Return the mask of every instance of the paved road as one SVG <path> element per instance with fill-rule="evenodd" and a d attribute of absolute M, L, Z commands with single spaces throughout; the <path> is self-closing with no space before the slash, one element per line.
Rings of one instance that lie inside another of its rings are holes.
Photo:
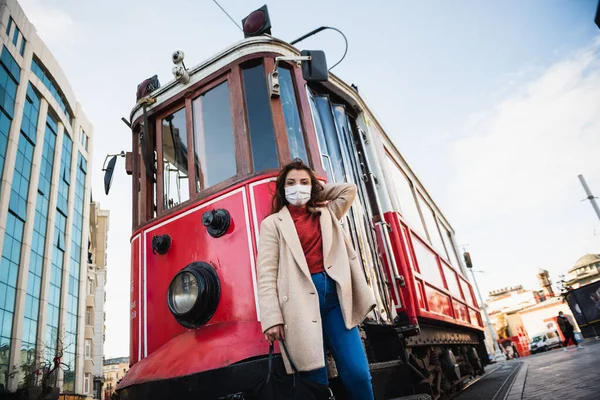
<path fill-rule="evenodd" d="M 600 341 L 594 341 L 583 343 L 584 348 L 578 350 L 571 345 L 568 352 L 558 349 L 489 367 L 490 372 L 478 382 L 469 387 L 456 400 L 467 400 L 483 399 L 492 400 L 577 400 L 600 400 Z"/>

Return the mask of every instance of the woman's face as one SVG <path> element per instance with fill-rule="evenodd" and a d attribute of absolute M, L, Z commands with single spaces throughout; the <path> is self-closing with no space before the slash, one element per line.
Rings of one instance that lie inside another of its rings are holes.
<path fill-rule="evenodd" d="M 297 185 L 304 185 L 311 186 L 312 182 L 310 176 L 307 171 L 303 170 L 299 170 L 291 169 L 287 174 L 285 181 L 285 187 Z"/>

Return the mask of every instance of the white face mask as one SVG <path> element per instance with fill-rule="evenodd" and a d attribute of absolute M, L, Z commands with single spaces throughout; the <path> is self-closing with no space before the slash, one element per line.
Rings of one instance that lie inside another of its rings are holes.
<path fill-rule="evenodd" d="M 308 185 L 301 185 L 299 184 L 297 185 L 285 187 L 285 196 L 287 201 L 291 204 L 298 207 L 306 204 L 311 198 L 311 194 L 312 186 Z"/>

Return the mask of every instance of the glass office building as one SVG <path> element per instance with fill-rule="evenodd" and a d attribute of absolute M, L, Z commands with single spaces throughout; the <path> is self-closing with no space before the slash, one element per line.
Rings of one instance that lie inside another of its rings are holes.
<path fill-rule="evenodd" d="M 93 131 L 74 95 L 63 72 L 16 1 L 0 1 L 0 144 L 0 389 L 14 390 L 28 378 L 22 371 L 22 365 L 42 365 L 59 355 L 66 366 L 54 378 L 64 393 L 83 393 L 84 338 L 89 229 L 90 187 L 89 170 Z"/>

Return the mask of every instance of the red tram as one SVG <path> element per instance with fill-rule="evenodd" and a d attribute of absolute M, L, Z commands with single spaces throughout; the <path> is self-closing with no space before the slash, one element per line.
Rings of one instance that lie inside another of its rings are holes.
<path fill-rule="evenodd" d="M 362 99 L 357 88 L 328 73 L 322 51 L 299 51 L 287 42 L 272 37 L 266 6 L 251 14 L 245 24 L 246 38 L 193 68 L 185 68 L 182 51 L 173 54 L 175 80 L 161 87 L 155 75 L 138 86 L 138 101 L 131 114 L 132 152 L 126 153 L 126 169 L 133 179 L 133 233 L 131 241 L 130 370 L 117 387 L 121 398 L 240 399 L 252 383 L 265 375 L 268 346 L 260 329 L 255 261 L 260 221 L 269 214 L 275 176 L 281 166 L 298 157 L 310 164 L 322 181 L 356 183 L 359 195 L 343 225 L 361 260 L 365 276 L 377 299 L 377 305 L 361 326 L 377 399 L 387 399 L 417 392 L 443 396 L 460 388 L 464 380 L 479 374 L 486 359 L 481 316 L 456 246 L 454 231 Z M 336 398 L 345 399 L 332 359 L 328 359 L 328 368 Z M 109 163 L 105 184 L 109 187 L 116 156 Z"/>

